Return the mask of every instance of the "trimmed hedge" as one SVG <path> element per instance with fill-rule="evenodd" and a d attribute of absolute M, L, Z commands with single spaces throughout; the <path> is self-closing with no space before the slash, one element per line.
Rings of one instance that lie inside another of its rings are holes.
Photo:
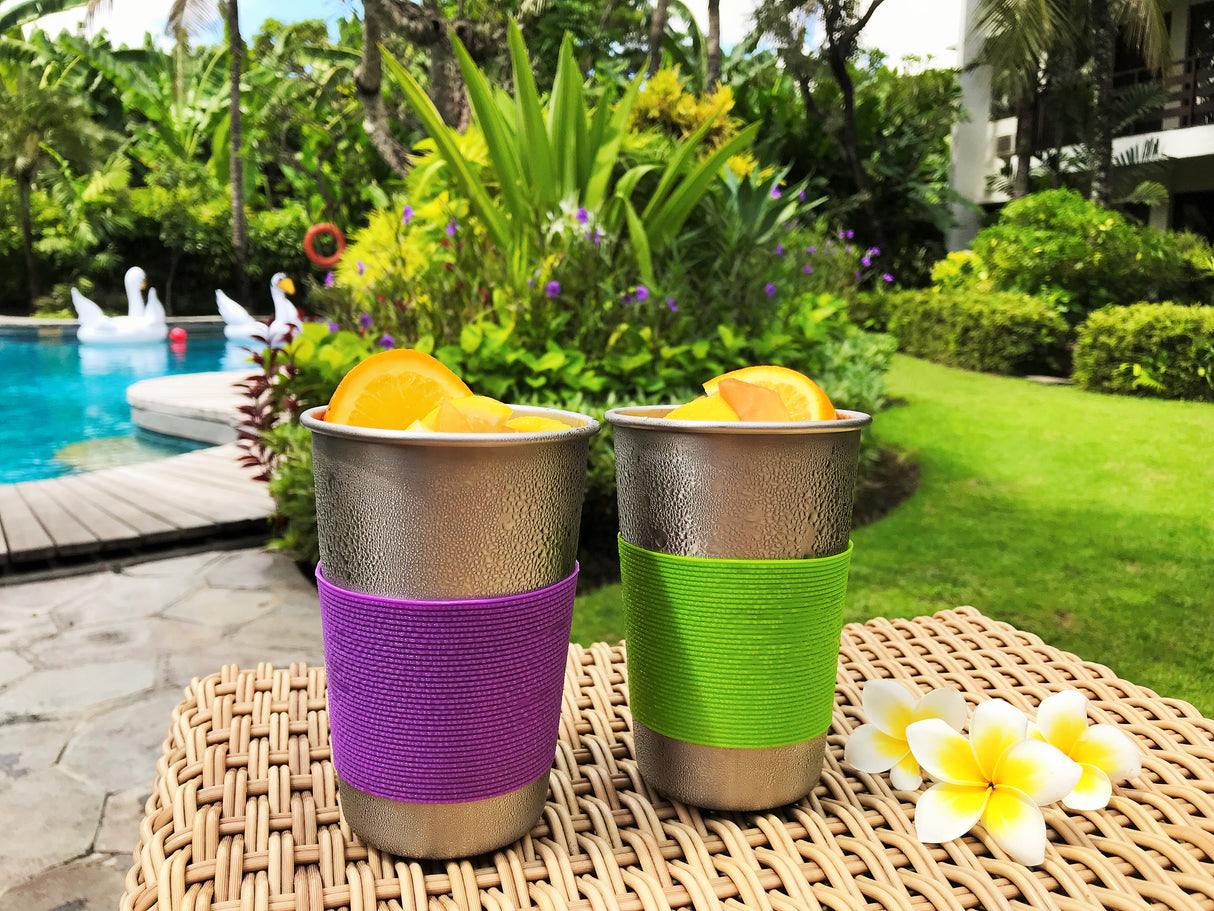
<path fill-rule="evenodd" d="M 1049 302 L 1032 296 L 1009 293 L 984 293 L 966 289 L 938 289 L 890 293 L 879 303 L 867 301 L 868 317 L 887 318 L 889 331 L 898 340 L 900 351 L 950 366 L 977 371 L 1011 375 L 1035 373 L 1064 374 L 1069 326 Z"/>
<path fill-rule="evenodd" d="M 1214 401 L 1214 306 L 1187 306 L 1170 303 L 1140 303 L 1128 307 L 1108 308 L 1093 313 L 1079 329 L 1074 355 L 1074 379 L 1081 388 L 1093 391 L 1177 399 Z"/>

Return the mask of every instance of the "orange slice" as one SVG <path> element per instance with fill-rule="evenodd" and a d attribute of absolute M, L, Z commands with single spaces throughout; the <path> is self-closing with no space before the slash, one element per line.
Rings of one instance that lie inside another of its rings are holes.
<path fill-rule="evenodd" d="M 836 419 L 837 415 L 829 398 L 819 386 L 803 374 L 785 367 L 766 365 L 739 369 L 717 377 L 704 384 L 705 391 L 710 394 L 717 392 L 719 383 L 725 378 L 734 379 L 773 390 L 778 393 L 789 414 L 788 420 L 799 421 L 808 420 L 819 421 Z"/>
<path fill-rule="evenodd" d="M 572 425 L 567 424 L 559 420 L 535 415 L 523 415 L 511 419 L 506 422 L 506 428 L 511 431 L 528 433 L 535 432 L 556 431 L 569 429 Z M 581 426 L 580 422 L 575 426 Z"/>
<path fill-rule="evenodd" d="M 473 395 L 451 400 L 450 405 L 460 412 L 470 425 L 472 432 L 505 432 L 507 422 L 514 416 L 511 407 L 497 400 L 485 396 Z"/>
<path fill-rule="evenodd" d="M 739 416 L 721 396 L 717 394 L 703 396 L 676 408 L 667 414 L 665 418 L 677 420 L 724 421 L 739 421 Z"/>
<path fill-rule="evenodd" d="M 455 406 L 454 400 L 444 400 L 420 420 L 420 429 L 446 433 L 471 433 L 475 431 L 471 422 L 461 410 Z"/>
<path fill-rule="evenodd" d="M 773 422 L 786 422 L 790 420 L 789 412 L 777 391 L 773 389 L 728 377 L 721 378 L 718 384 L 719 395 L 737 415 L 740 421 Z"/>
<path fill-rule="evenodd" d="M 445 400 L 470 396 L 471 391 L 458 376 L 430 355 L 411 349 L 394 349 L 373 355 L 352 369 L 343 379 L 334 393 L 326 413 L 326 421 L 378 429 L 404 429 L 433 410 Z"/>

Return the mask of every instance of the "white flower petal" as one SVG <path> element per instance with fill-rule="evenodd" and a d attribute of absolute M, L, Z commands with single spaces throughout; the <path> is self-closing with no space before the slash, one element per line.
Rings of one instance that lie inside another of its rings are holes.
<path fill-rule="evenodd" d="M 901 759 L 909 754 L 909 747 L 906 741 L 889 736 L 880 730 L 873 724 L 864 724 L 853 732 L 846 742 L 844 760 L 860 772 L 877 773 L 889 771 Z"/>
<path fill-rule="evenodd" d="M 876 725 L 881 731 L 893 737 L 903 738 L 906 727 L 913 720 L 914 698 L 906 688 L 893 680 L 883 679 L 876 679 L 867 681 L 862 692 L 862 702 L 866 721 Z"/>
<path fill-rule="evenodd" d="M 1096 810 L 1106 808 L 1111 797 L 1112 789 L 1109 777 L 1100 769 L 1093 765 L 1081 765 L 1083 774 L 1073 790 L 1063 800 L 1063 805 L 1072 810 Z"/>
<path fill-rule="evenodd" d="M 986 805 L 982 818 L 983 824 L 996 843 L 1015 861 L 1028 865 L 1036 865 L 1043 862 L 1046 843 L 1046 828 L 1042 812 L 1029 796 L 1013 788 L 996 787 Z"/>
<path fill-rule="evenodd" d="M 1044 739 L 1064 753 L 1070 755 L 1073 747 L 1088 726 L 1087 713 L 1087 697 L 1078 690 L 1066 690 L 1052 695 L 1043 700 L 1038 709 L 1036 722 Z"/>
<path fill-rule="evenodd" d="M 1027 732 L 1027 719 L 1016 707 L 1001 699 L 991 699 L 981 704 L 976 708 L 971 721 L 971 739 L 974 757 L 982 771 L 984 780 L 991 781 L 997 761 L 1011 745 L 1023 740 Z"/>
<path fill-rule="evenodd" d="M 965 737 L 942 720 L 933 718 L 915 722 L 906 729 L 907 741 L 914 757 L 921 767 L 938 780 L 959 785 L 969 785 L 985 787 L 989 780 L 983 774 L 975 759 L 970 743 Z"/>
<path fill-rule="evenodd" d="M 914 708 L 913 720 L 917 721 L 929 718 L 939 718 L 958 731 L 963 729 L 967 715 L 966 701 L 958 690 L 949 687 L 934 689 L 921 698 Z"/>
<path fill-rule="evenodd" d="M 890 780 L 894 788 L 902 790 L 917 790 L 922 783 L 919 765 L 908 748 L 906 755 L 890 770 Z"/>
<path fill-rule="evenodd" d="M 915 813 L 916 835 L 922 843 L 940 843 L 960 837 L 969 831 L 982 815 L 986 805 L 988 794 L 987 788 L 942 783 L 929 788 L 917 801 Z"/>
<path fill-rule="evenodd" d="M 1141 773 L 1141 754 L 1137 745 L 1127 734 L 1110 724 L 1098 724 L 1086 729 L 1071 752 L 1072 758 L 1081 763 L 1093 765 L 1101 769 L 1115 783 L 1136 777 Z"/>
<path fill-rule="evenodd" d="M 1083 770 L 1058 749 L 1043 741 L 1023 740 L 1010 746 L 997 763 L 992 780 L 998 787 L 1010 787 L 1024 793 L 1038 805 L 1042 806 L 1060 799 L 1070 793 L 1080 779 Z"/>

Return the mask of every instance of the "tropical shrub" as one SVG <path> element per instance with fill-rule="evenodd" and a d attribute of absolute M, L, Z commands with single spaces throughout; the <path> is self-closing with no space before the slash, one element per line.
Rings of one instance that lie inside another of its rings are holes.
<path fill-rule="evenodd" d="M 1093 391 L 1176 399 L 1214 401 L 1214 307 L 1140 303 L 1128 307 L 1104 309 L 1093 313 L 1079 329 L 1074 351 L 1074 379 L 1080 387 Z"/>
<path fill-rule="evenodd" d="M 1178 295 L 1188 296 L 1201 276 L 1192 263 L 1191 240 L 1130 222 L 1118 213 L 1098 206 L 1071 190 L 1054 190 L 1028 196 L 1005 205 L 997 223 L 981 231 L 973 243 L 973 253 L 981 262 L 968 262 L 958 277 L 941 270 L 945 282 L 977 277 L 995 289 L 1050 298 L 1072 327 L 1079 324 L 1096 308 Z"/>
<path fill-rule="evenodd" d="M 1068 326 L 1049 301 L 1025 295 L 1006 293 L 978 293 L 959 290 L 938 289 L 927 291 L 903 291 L 885 295 L 879 305 L 901 351 L 951 366 L 972 370 L 1013 375 L 1038 372 L 1056 374 L 1064 368 Z"/>

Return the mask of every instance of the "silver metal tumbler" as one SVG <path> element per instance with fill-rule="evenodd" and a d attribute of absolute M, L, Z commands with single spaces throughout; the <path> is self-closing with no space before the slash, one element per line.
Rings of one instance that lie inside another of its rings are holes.
<path fill-rule="evenodd" d="M 362 594 L 421 601 L 446 601 L 494 598 L 547 588 L 574 571 L 589 440 L 600 427 L 591 416 L 552 409 L 515 406 L 515 414 L 554 418 L 569 425 L 569 430 L 532 433 L 463 434 L 383 430 L 327 423 L 323 406 L 305 411 L 300 420 L 312 433 L 319 545 L 326 580 L 342 588 Z M 447 858 L 477 854 L 509 843 L 526 834 L 542 813 L 548 789 L 547 773 L 525 787 L 499 797 L 462 803 L 410 803 L 374 796 L 339 779 L 342 810 L 353 830 L 384 850 L 407 857 Z"/>
<path fill-rule="evenodd" d="M 825 422 L 707 422 L 664 419 L 674 406 L 616 408 L 605 415 L 614 428 L 620 533 L 626 542 L 648 550 L 680 556 L 743 559 L 795 559 L 836 555 L 848 548 L 861 430 L 872 422 L 869 414 L 839 410 L 840 420 Z M 762 810 L 796 801 L 812 790 L 821 775 L 826 735 L 784 746 L 747 749 L 689 743 L 660 734 L 634 719 L 635 746 L 641 774 L 660 792 L 690 805 L 723 810 Z"/>

